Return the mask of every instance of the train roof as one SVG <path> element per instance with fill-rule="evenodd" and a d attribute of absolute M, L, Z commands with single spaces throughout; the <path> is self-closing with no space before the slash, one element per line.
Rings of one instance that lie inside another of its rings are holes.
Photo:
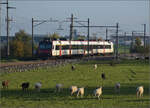
<path fill-rule="evenodd" d="M 86 41 L 72 40 L 74 41 L 62 40 L 52 40 L 54 41 L 48 40 L 44 40 L 39 43 L 40 44 L 51 44 L 52 43 L 56 45 L 59 44 L 86 44 L 84 45 L 88 44 L 88 43 L 87 39 Z M 114 44 L 110 41 L 95 41 L 91 40 L 93 41 L 89 41 L 89 44 Z"/>
<path fill-rule="evenodd" d="M 56 40 L 51 43 L 58 45 L 56 44 L 82 44 L 87 45 L 88 43 L 88 41 L 66 41 L 58 40 L 56 41 Z M 92 45 L 96 44 L 94 45 L 99 44 L 108 44 L 106 45 L 114 44 L 110 41 L 89 41 L 89 44 L 94 44 Z"/>

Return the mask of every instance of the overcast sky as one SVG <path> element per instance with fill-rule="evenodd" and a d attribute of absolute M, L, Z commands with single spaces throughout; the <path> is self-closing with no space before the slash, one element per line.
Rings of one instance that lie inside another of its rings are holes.
<path fill-rule="evenodd" d="M 31 19 L 32 17 L 36 19 L 45 20 L 47 20 L 51 18 L 61 21 L 65 20 L 65 19 L 70 17 L 73 12 L 74 16 L 78 18 L 77 20 L 86 20 L 90 17 L 90 25 L 116 25 L 117 22 L 119 22 L 120 28 L 123 31 L 131 32 L 132 30 L 143 31 L 143 27 L 142 24 L 147 24 L 147 34 L 150 34 L 149 31 L 149 3 L 150 2 L 142 0 L 144 1 L 106 1 L 108 2 L 100 1 L 74 1 L 68 2 L 70 1 L 42 1 L 44 2 L 38 1 L 11 1 L 9 6 L 13 6 L 17 8 L 9 10 L 10 16 L 14 21 L 11 24 L 10 30 L 11 30 L 10 34 L 12 35 L 20 29 L 24 29 L 27 33 L 31 33 Z M 62 28 L 64 29 L 63 31 L 57 30 L 59 25 L 59 23 L 49 22 L 50 23 L 45 23 L 36 27 L 35 28 L 35 34 L 45 34 L 57 32 L 61 35 L 69 35 L 69 22 L 62 23 Z M 5 5 L 3 5 L 2 8 L 2 25 L 2 35 L 6 35 L 6 25 L 5 20 L 6 12 Z M 104 34 L 105 29 L 103 28 L 93 28 L 91 30 L 90 28 L 91 35 L 96 32 L 97 36 L 103 36 Z M 87 30 L 86 28 L 76 28 L 78 32 L 82 34 L 86 34 Z M 112 32 L 111 30 L 110 33 Z"/>

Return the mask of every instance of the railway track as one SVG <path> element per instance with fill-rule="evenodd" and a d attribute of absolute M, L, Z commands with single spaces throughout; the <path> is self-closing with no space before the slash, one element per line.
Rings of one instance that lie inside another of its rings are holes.
<path fill-rule="evenodd" d="M 55 66 L 64 65 L 68 63 L 72 63 L 77 62 L 80 60 L 78 59 L 59 59 L 57 60 L 51 59 L 47 60 L 41 60 L 35 61 L 19 62 L 15 62 L 11 63 L 13 62 L 7 63 L 1 63 L 0 66 L 0 73 L 4 73 L 19 72 L 23 72 L 35 69 L 38 69 L 40 67 L 48 67 L 52 66 L 51 67 Z"/>
<path fill-rule="evenodd" d="M 91 60 L 111 60 L 114 58 L 109 56 L 102 57 L 104 56 L 93 56 L 91 57 L 84 57 L 81 59 L 82 58 L 64 59 L 59 59 L 55 60 L 57 59 L 41 60 L 30 61 L 22 62 L 17 62 L 1 63 L 0 66 L 0 73 L 4 73 L 19 72 L 23 72 L 28 71 L 34 69 L 38 69 L 40 67 L 50 67 L 63 65 L 63 66 L 68 63 L 76 63 L 81 61 L 82 59 L 83 61 L 86 60 L 84 61 Z"/>

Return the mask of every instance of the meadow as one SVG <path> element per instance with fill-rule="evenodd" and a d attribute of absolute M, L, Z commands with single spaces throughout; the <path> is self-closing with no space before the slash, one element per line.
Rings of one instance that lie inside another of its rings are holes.
<path fill-rule="evenodd" d="M 150 107 L 150 97 L 149 92 L 150 78 L 149 63 L 144 61 L 136 60 L 123 60 L 118 64 L 111 66 L 109 61 L 85 61 L 78 63 L 74 64 L 76 68 L 75 70 L 71 70 L 71 65 L 73 64 L 68 64 L 64 66 L 51 67 L 41 68 L 24 72 L 17 72 L 6 74 L 0 74 L 0 81 L 5 80 L 9 80 L 9 89 L 1 89 L 0 104 L 3 108 L 56 108 L 62 107 L 75 108 L 115 108 L 146 108 Z M 76 97 L 76 95 L 71 96 L 68 88 L 72 85 L 75 85 L 79 87 L 85 87 L 85 94 L 82 98 L 80 97 Z M 103 92 L 102 96 L 100 100 L 93 96 L 93 90 L 103 85 Z M 136 98 L 136 88 L 141 85 L 145 86 L 144 87 L 144 96 L 141 98 Z M 40 93 L 34 90 L 34 84 L 40 81 L 42 82 L 42 88 Z M 28 91 L 22 91 L 21 86 L 22 82 L 30 82 L 30 86 Z M 59 93 L 55 93 L 55 85 L 59 83 L 63 84 L 63 90 Z M 114 91 L 114 86 L 118 81 L 121 85 L 120 94 L 116 94 Z M 101 73 L 105 73 L 107 79 L 103 80 L 101 77 Z M 95 63 L 98 64 L 98 68 L 95 71 L 94 66 Z"/>

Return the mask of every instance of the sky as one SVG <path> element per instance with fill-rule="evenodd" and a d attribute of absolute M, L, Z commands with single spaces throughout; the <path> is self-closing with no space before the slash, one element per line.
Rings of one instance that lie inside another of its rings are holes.
<path fill-rule="evenodd" d="M 59 22 L 50 22 L 44 23 L 38 26 L 34 27 L 34 34 L 51 34 L 55 32 L 59 33 L 61 35 L 66 36 L 64 35 L 69 35 L 69 26 L 70 22 L 61 22 L 69 18 L 70 18 L 72 13 L 77 19 L 75 20 L 79 21 L 77 20 L 87 21 L 88 17 L 90 20 L 90 25 L 109 26 L 109 25 L 114 26 L 115 26 L 118 21 L 119 25 L 120 33 L 121 34 L 125 32 L 131 33 L 133 31 L 138 31 L 142 32 L 143 30 L 143 25 L 141 24 L 147 24 L 147 34 L 149 35 L 150 34 L 149 27 L 150 23 L 149 17 L 149 1 L 147 0 L 135 1 L 118 1 L 120 0 L 114 1 L 89 1 L 91 0 L 85 1 L 87 0 L 81 1 L 60 1 L 62 0 L 56 1 L 51 1 L 47 0 L 43 1 L 36 0 L 28 1 L 23 0 L 25 1 L 13 0 L 15 1 L 10 1 L 9 6 L 14 7 L 16 7 L 16 9 L 10 9 L 9 11 L 9 15 L 13 20 L 10 24 L 10 35 L 13 35 L 21 29 L 24 29 L 27 33 L 31 34 L 31 19 L 33 18 L 37 20 L 48 20 L 51 18 L 55 20 L 59 20 Z M 2 35 L 6 35 L 6 24 L 5 20 L 6 14 L 6 6 L 2 4 L 1 17 L 1 21 L 2 29 L 1 33 Z M 90 35 L 94 34 L 98 37 L 104 37 L 105 35 L 105 29 L 107 28 L 90 28 Z M 87 35 L 87 28 L 74 28 L 77 29 L 78 33 L 83 35 Z M 116 29 L 112 28 L 109 28 L 109 35 L 114 33 Z M 60 23 L 64 30 L 57 30 Z M 80 25 L 76 23 L 75 23 L 75 25 Z M 82 24 L 87 24 L 86 22 Z"/>

